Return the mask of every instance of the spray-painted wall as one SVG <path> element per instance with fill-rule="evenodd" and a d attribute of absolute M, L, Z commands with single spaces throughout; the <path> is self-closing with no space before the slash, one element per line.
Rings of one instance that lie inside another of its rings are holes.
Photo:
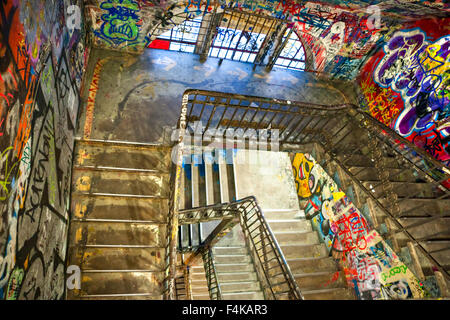
<path fill-rule="evenodd" d="M 198 0 L 179 1 L 177 0 L 161 1 L 117 0 L 90 0 L 87 10 L 95 40 L 95 45 L 106 48 L 140 53 L 158 35 L 180 23 L 186 18 L 186 11 L 190 17 L 209 14 L 216 9 L 220 12 L 226 7 L 269 15 L 290 21 L 288 27 L 296 30 L 312 61 L 310 68 L 314 71 L 326 74 L 336 78 L 353 79 L 357 76 L 362 60 L 390 30 L 392 26 L 401 24 L 405 10 L 422 14 L 441 13 L 450 10 L 448 5 L 444 4 L 431 5 L 420 3 L 421 10 L 410 10 L 415 4 L 411 1 L 377 1 L 377 6 L 369 6 L 368 1 L 317 1 L 237 0 L 202 1 Z M 388 13 L 382 17 L 381 13 Z"/>
<path fill-rule="evenodd" d="M 361 91 L 361 107 L 381 122 L 394 129 L 402 136 L 428 152 L 432 156 L 448 166 L 450 162 L 450 26 L 450 18 L 444 19 L 432 19 L 420 20 L 407 24 L 401 29 L 390 35 L 380 47 L 367 61 L 360 71 L 359 83 Z"/>
<path fill-rule="evenodd" d="M 80 100 L 79 91 L 87 58 L 82 11 L 82 1 L 71 0 L 59 1 L 46 1 L 42 0 L 20 1 L 0 2 L 1 25 L 0 68 L 0 148 L 1 152 L 0 225 L 0 297 L 4 299 L 57 299 L 63 297 L 65 277 L 65 259 L 67 247 L 67 232 L 69 217 L 69 201 L 71 180 L 72 154 L 75 129 Z"/>
<path fill-rule="evenodd" d="M 372 226 L 369 215 L 362 214 L 355 206 L 347 195 L 340 189 L 338 185 L 323 169 L 310 154 L 296 153 L 292 163 L 299 199 L 307 219 L 311 220 L 313 228 L 319 235 L 320 241 L 325 244 L 328 250 L 334 250 L 334 255 L 344 272 L 349 286 L 355 289 L 356 296 L 360 299 L 368 300 L 379 299 L 394 299 L 421 298 L 427 295 L 422 283 L 418 279 L 399 258 L 396 254 Z M 324 284 L 325 287 L 338 278 L 338 272 L 329 282 Z"/>

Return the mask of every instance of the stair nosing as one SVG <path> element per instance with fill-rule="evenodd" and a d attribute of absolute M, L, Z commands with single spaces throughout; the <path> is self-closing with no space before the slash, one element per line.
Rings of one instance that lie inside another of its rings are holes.
<path fill-rule="evenodd" d="M 122 172 L 135 173 L 162 174 L 160 175 L 166 174 L 166 175 L 170 174 L 170 171 L 166 171 L 155 169 L 132 168 L 113 167 L 105 166 L 101 166 L 81 165 L 74 165 L 72 170 L 85 171 L 100 171 L 105 172 L 103 171 Z"/>

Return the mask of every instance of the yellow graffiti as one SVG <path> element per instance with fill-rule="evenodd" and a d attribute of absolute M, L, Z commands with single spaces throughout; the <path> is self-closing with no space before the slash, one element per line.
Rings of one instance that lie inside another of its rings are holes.
<path fill-rule="evenodd" d="M 91 187 L 91 180 L 89 176 L 82 176 L 78 178 L 76 184 L 76 190 L 81 191 L 89 191 Z"/>
<path fill-rule="evenodd" d="M 296 185 L 297 185 L 297 192 L 299 197 L 306 198 L 312 195 L 309 185 L 309 179 L 310 173 L 314 165 L 314 162 L 307 159 L 305 155 L 301 153 L 297 153 L 294 158 L 293 162 L 292 162 Z"/>

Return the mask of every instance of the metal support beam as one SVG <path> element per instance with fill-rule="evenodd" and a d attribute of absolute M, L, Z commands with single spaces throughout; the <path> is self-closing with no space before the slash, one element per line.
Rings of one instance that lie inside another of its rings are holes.
<path fill-rule="evenodd" d="M 277 36 L 273 51 L 269 58 L 268 57 L 268 61 L 266 65 L 266 71 L 271 71 L 276 61 L 280 55 L 282 51 L 286 45 L 289 39 L 289 38 L 293 31 L 292 27 L 288 33 L 285 40 L 283 42 L 283 37 L 285 33 L 287 28 L 287 24 L 283 24 L 283 25 Z"/>
<path fill-rule="evenodd" d="M 214 39 L 217 32 L 217 29 L 223 17 L 223 12 L 219 13 L 217 13 L 217 8 L 215 8 L 210 18 L 208 27 L 205 35 L 202 42 L 199 44 L 199 48 L 198 53 L 200 56 L 200 62 L 204 62 L 207 58 L 212 44 L 213 39 Z"/>

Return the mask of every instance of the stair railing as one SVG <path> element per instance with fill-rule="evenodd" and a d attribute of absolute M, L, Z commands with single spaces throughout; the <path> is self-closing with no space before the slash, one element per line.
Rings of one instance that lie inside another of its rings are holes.
<path fill-rule="evenodd" d="M 208 288 L 211 300 L 222 300 L 222 294 L 219 282 L 217 277 L 217 273 L 216 268 L 214 262 L 214 256 L 211 248 L 206 249 L 208 250 L 203 250 L 202 256 L 204 263 L 205 274 L 206 276 Z"/>
<path fill-rule="evenodd" d="M 282 299 L 302 300 L 303 297 L 280 248 L 259 206 L 255 197 L 251 196 L 233 202 L 213 205 L 184 210 L 180 210 L 178 220 L 180 225 L 211 221 L 221 219 L 221 223 L 217 226 L 199 247 L 186 260 L 186 264 L 192 264 L 199 257 L 204 255 L 224 236 L 239 222 L 245 236 L 247 247 L 250 251 L 251 255 L 259 280 L 263 287 L 266 298 L 275 300 Z M 214 279 L 210 281 L 214 283 Z"/>
<path fill-rule="evenodd" d="M 411 211 L 420 209 L 424 206 L 419 206 L 406 210 L 399 210 L 402 204 L 417 196 L 421 191 L 412 192 L 405 197 L 398 197 L 398 191 L 393 185 L 397 177 L 406 174 L 412 174 L 432 185 L 437 194 L 432 201 L 449 200 L 450 168 L 432 157 L 420 148 L 351 103 L 331 106 L 284 100 L 200 90 L 187 90 L 183 96 L 183 105 L 179 123 L 179 127 L 188 140 L 196 133 L 200 132 L 204 138 L 203 146 L 213 139 L 222 138 L 223 146 L 228 139 L 227 134 L 228 129 L 241 129 L 240 137 L 232 136 L 234 143 L 246 142 L 242 147 L 247 148 L 251 139 L 264 140 L 259 146 L 266 144 L 268 150 L 297 151 L 302 152 L 311 145 L 316 144 L 322 147 L 327 156 L 326 160 L 337 164 L 354 183 L 392 223 L 392 228 L 383 236 L 394 239 L 401 233 L 422 253 L 424 257 L 449 280 L 450 276 L 436 255 L 443 251 L 450 250 L 448 246 L 434 250 L 427 248 L 425 244 L 442 239 L 448 240 L 449 228 L 420 238 L 413 235 L 411 230 L 421 224 L 430 223 L 448 214 L 448 209 L 429 216 L 424 215 L 422 222 L 406 225 L 399 220 Z M 363 155 L 375 162 L 373 167 L 365 168 L 355 174 L 348 164 L 356 155 Z M 362 174 L 364 170 L 375 170 L 379 176 L 378 181 L 368 186 L 357 174 Z M 387 166 L 382 157 L 391 157 L 400 164 L 400 169 L 394 174 L 387 174 Z M 381 224 L 377 224 L 377 229 L 382 235 Z M 279 147 L 273 148 L 277 143 Z"/>

